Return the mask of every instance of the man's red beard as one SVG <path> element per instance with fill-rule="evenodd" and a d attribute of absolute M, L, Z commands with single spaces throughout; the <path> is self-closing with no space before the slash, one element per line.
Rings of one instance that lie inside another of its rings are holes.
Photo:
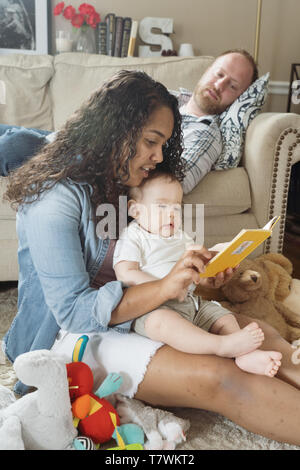
<path fill-rule="evenodd" d="M 207 87 L 199 87 L 195 90 L 194 97 L 195 102 L 201 110 L 203 112 L 208 115 L 219 114 L 223 112 L 225 108 L 220 103 L 220 97 L 218 93 L 215 89 Z M 215 100 L 208 92 L 208 90 L 212 90 L 212 92 L 216 95 L 217 99 Z"/>

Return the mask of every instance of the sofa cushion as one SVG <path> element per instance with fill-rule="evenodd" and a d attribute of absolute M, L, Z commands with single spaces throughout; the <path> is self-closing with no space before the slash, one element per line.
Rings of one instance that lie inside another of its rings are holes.
<path fill-rule="evenodd" d="M 224 216 L 228 215 L 239 214 L 247 210 L 251 207 L 251 200 L 249 180 L 246 170 L 242 167 L 238 167 L 220 172 L 216 171 L 212 171 L 205 176 L 200 183 L 196 186 L 192 192 L 184 196 L 184 203 L 190 204 L 195 203 L 204 205 L 205 216 Z"/>
<path fill-rule="evenodd" d="M 204 224 L 204 245 L 207 247 L 211 247 L 216 244 L 230 241 L 243 229 L 255 229 L 259 228 L 255 215 L 251 212 L 248 211 L 242 214 L 238 214 L 223 216 L 205 217 Z M 252 253 L 257 256 L 262 253 L 264 244 L 262 244 Z M 253 257 L 251 253 L 250 258 Z"/>
<path fill-rule="evenodd" d="M 6 93 L 6 105 L 0 105 L 0 120 L 1 124 L 19 125 L 47 130 L 53 130 L 52 113 L 52 108 L 49 90 L 49 82 L 53 75 L 53 57 L 48 56 L 13 54 L 11 55 L 0 55 L 0 79 L 5 83 Z"/>
<path fill-rule="evenodd" d="M 214 58 L 205 56 L 197 57 L 170 57 L 136 58 L 138 57 L 119 58 L 100 55 L 90 55 L 78 53 L 67 53 L 58 55 L 54 59 L 55 74 L 51 83 L 51 90 L 53 105 L 53 109 L 54 125 L 55 129 L 60 128 L 70 116 L 94 90 L 98 88 L 104 81 L 121 69 L 134 70 L 143 70 L 155 79 L 161 82 L 170 89 L 175 89 L 181 86 L 188 88 L 193 89 L 198 80 L 205 70 L 212 62 Z M 79 80 L 74 80 L 75 76 Z"/>

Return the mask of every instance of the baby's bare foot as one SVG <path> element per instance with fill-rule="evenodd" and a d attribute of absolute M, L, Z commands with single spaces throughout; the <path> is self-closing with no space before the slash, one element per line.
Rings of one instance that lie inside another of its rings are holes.
<path fill-rule="evenodd" d="M 256 349 L 261 346 L 264 339 L 264 334 L 263 332 L 256 322 L 253 322 L 248 325 L 242 329 L 232 334 L 219 336 L 220 342 L 220 346 L 216 354 L 225 357 L 237 357 L 243 355 Z"/>
<path fill-rule="evenodd" d="M 281 364 L 282 355 L 280 352 L 270 351 L 263 351 L 258 349 L 242 356 L 236 357 L 235 361 L 239 368 L 247 372 L 261 375 L 265 375 L 270 377 L 274 377 L 277 373 Z"/>

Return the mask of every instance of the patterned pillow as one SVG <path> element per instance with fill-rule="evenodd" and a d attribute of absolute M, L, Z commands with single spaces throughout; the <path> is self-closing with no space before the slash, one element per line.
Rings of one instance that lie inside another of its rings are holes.
<path fill-rule="evenodd" d="M 220 156 L 213 167 L 216 170 L 222 170 L 237 167 L 243 154 L 245 137 L 246 131 L 249 124 L 261 109 L 265 101 L 268 92 L 269 72 L 263 76 L 259 78 L 252 84 L 235 100 L 233 104 L 224 111 L 219 117 L 219 123 L 222 139 L 223 150 Z M 179 107 L 183 106 L 190 99 L 192 92 L 184 88 L 180 88 L 179 91 L 170 90 L 177 98 L 179 103 Z"/>
<path fill-rule="evenodd" d="M 220 128 L 222 137 L 223 147 L 222 153 L 214 165 L 213 169 L 218 170 L 227 169 L 237 167 L 243 154 L 246 130 L 250 123 L 261 109 L 265 101 L 268 92 L 269 72 L 263 76 L 257 79 L 254 83 L 249 86 L 247 90 L 235 100 L 233 104 L 222 113 L 219 118 Z"/>

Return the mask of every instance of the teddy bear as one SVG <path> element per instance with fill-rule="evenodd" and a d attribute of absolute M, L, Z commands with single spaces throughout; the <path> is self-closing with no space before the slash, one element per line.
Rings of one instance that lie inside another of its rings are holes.
<path fill-rule="evenodd" d="M 290 292 L 288 296 L 282 301 L 283 304 L 291 310 L 296 313 L 300 316 L 300 279 L 297 279 L 293 278 L 292 281 L 290 288 Z"/>
<path fill-rule="evenodd" d="M 299 310 L 300 300 L 300 294 L 298 280 L 292 279 L 292 272 L 293 268 L 292 264 L 284 255 L 276 253 L 269 253 L 258 257 L 254 259 L 247 259 L 243 260 L 231 279 L 218 290 L 210 289 L 202 290 L 198 289 L 197 293 L 206 299 L 219 301 L 223 306 L 233 312 L 243 314 L 255 319 L 261 319 L 275 328 L 287 341 L 292 342 L 300 338 L 300 314 Z"/>

